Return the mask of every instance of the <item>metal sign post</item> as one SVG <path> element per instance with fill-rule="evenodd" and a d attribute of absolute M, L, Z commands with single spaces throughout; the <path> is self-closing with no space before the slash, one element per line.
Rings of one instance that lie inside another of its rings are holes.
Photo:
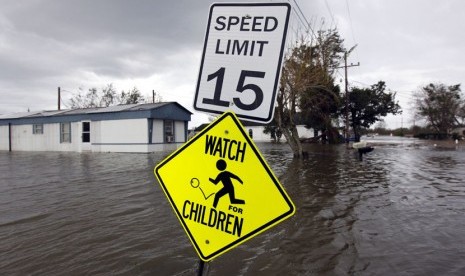
<path fill-rule="evenodd" d="M 209 271 L 209 262 L 206 262 L 201 259 L 199 261 L 198 276 L 207 276 Z"/>

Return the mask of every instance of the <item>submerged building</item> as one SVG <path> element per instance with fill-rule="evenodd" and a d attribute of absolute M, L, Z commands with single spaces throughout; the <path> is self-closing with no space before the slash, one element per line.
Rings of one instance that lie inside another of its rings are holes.
<path fill-rule="evenodd" d="M 151 152 L 167 150 L 173 150 L 187 141 L 188 126 L 192 113 L 177 102 L 166 102 L 162 103 L 118 105 L 109 107 L 18 113 L 0 116 L 0 151 L 64 151 L 87 152 Z"/>

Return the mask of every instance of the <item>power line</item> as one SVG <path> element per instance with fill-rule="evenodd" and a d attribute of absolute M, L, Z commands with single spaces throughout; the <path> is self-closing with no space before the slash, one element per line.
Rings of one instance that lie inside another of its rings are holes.
<path fill-rule="evenodd" d="M 310 31 L 313 38 L 315 38 L 317 37 L 314 31 L 310 22 L 305 15 L 296 0 L 293 0 L 293 1 L 295 5 L 292 5 L 291 0 L 288 0 L 289 3 L 290 1 L 293 10 L 299 20 L 304 27 L 304 28 L 307 32 Z M 297 7 L 297 10 L 294 8 Z M 298 10 L 299 12 L 296 11 Z"/>
<path fill-rule="evenodd" d="M 325 4 L 327 9 L 328 9 L 329 14 L 331 17 L 331 25 L 334 24 L 335 24 L 334 16 L 328 3 L 327 0 L 325 0 Z"/>
<path fill-rule="evenodd" d="M 303 26 L 303 19 L 301 19 L 294 8 L 292 10 L 295 18 L 296 16 L 298 20 L 290 20 L 289 28 L 291 29 L 291 35 L 290 35 L 291 39 L 288 39 L 288 43 L 293 43 L 291 42 L 297 40 L 297 37 L 300 32 L 301 26 Z M 300 21 L 300 25 L 299 23 L 298 21 Z M 292 35 L 295 37 L 291 37 Z"/>
<path fill-rule="evenodd" d="M 353 26 L 351 14 L 349 6 L 348 0 L 346 0 L 346 6 L 348 14 L 349 21 L 351 30 L 352 36 L 353 39 L 355 44 L 357 44 L 357 41 L 356 41 L 353 29 Z"/>
<path fill-rule="evenodd" d="M 346 0 L 346 5 L 349 21 L 350 28 L 351 30 L 352 38 L 354 42 L 354 44 L 358 44 L 356 39 L 355 38 L 353 26 L 351 14 L 349 6 L 348 0 Z M 358 59 L 359 59 L 358 55 L 358 51 L 356 52 L 357 58 Z"/>
<path fill-rule="evenodd" d="M 414 99 L 414 96 L 411 94 L 415 92 L 416 91 L 404 91 L 394 90 L 388 89 L 388 92 L 395 93 L 396 93 L 396 96 L 404 97 L 405 98 Z M 355 80 L 351 80 L 351 83 L 355 83 L 360 84 L 368 88 L 372 86 L 372 84 L 368 84 L 360 81 Z"/>
<path fill-rule="evenodd" d="M 356 80 L 352 80 L 351 82 L 354 82 L 362 85 L 367 87 L 371 87 L 371 84 L 367 84 Z"/>
<path fill-rule="evenodd" d="M 62 105 L 66 107 L 65 108 L 69 109 L 70 108 L 68 104 L 65 102 L 64 101 L 62 97 L 60 99 Z"/>
<path fill-rule="evenodd" d="M 298 12 L 297 14 L 297 11 L 293 6 L 292 9 L 294 13 L 302 24 L 304 26 L 306 26 L 306 22 L 305 24 L 304 20 Z"/>
<path fill-rule="evenodd" d="M 296 0 L 293 0 L 293 1 L 304 18 L 307 24 L 307 26 L 310 26 L 310 24 L 306 17 L 303 13 L 299 5 Z"/>

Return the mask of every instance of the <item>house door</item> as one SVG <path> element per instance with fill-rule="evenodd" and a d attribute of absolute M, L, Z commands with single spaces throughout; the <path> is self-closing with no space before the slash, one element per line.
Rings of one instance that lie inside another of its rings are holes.
<path fill-rule="evenodd" d="M 81 151 L 89 151 L 91 150 L 90 135 L 90 122 L 86 121 L 82 122 L 82 130 L 81 134 L 82 140 L 81 147 Z"/>

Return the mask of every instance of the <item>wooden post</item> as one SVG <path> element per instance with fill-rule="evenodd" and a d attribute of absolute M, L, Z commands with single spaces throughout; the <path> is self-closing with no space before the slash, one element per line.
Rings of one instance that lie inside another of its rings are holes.
<path fill-rule="evenodd" d="M 12 150 L 12 138 L 11 123 L 8 123 L 9 140 L 9 152 L 13 151 Z"/>
<path fill-rule="evenodd" d="M 60 112 L 61 108 L 61 90 L 59 86 L 58 88 L 58 109 Z"/>
<path fill-rule="evenodd" d="M 344 54 L 344 58 L 345 66 L 344 64 L 345 72 L 345 123 L 346 145 L 350 144 L 349 143 L 350 136 L 349 131 L 349 117 L 348 113 L 349 105 L 348 88 L 347 65 L 347 55 L 348 57 L 347 50 Z"/>
<path fill-rule="evenodd" d="M 360 63 L 347 65 L 347 59 L 349 54 L 354 50 L 357 45 L 354 45 L 349 51 L 345 51 L 344 56 L 344 66 L 337 68 L 344 68 L 345 72 L 345 129 L 346 147 L 348 148 L 349 144 L 349 140 L 350 136 L 349 131 L 349 106 L 348 85 L 348 70 L 347 70 L 349 67 L 360 66 Z"/>

